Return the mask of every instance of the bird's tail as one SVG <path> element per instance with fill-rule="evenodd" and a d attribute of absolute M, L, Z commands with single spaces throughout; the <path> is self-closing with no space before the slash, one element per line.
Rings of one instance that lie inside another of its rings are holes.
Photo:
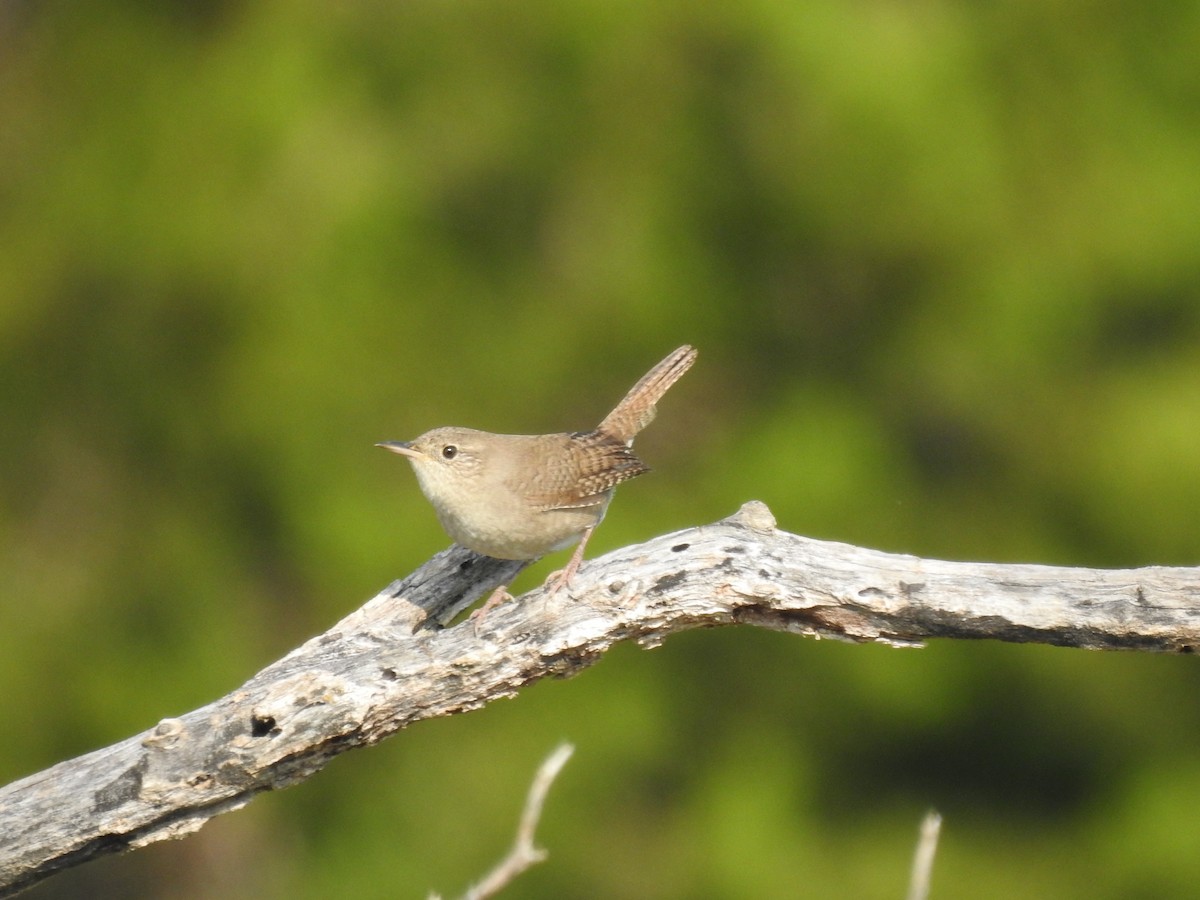
<path fill-rule="evenodd" d="M 634 437 L 654 419 L 656 412 L 656 405 L 665 393 L 693 364 L 697 356 L 697 350 L 689 345 L 684 345 L 674 351 L 655 366 L 637 383 L 598 426 L 596 430 L 611 435 L 626 444 L 632 443 Z"/>

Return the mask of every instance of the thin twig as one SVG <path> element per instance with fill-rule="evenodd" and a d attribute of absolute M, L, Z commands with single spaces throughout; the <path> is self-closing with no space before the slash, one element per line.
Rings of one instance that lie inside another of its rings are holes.
<path fill-rule="evenodd" d="M 478 883 L 467 890 L 463 900 L 483 900 L 496 894 L 527 869 L 545 859 L 546 851 L 535 846 L 534 841 L 535 831 L 541 815 L 545 799 L 552 784 L 575 749 L 572 745 L 564 743 L 554 750 L 539 767 L 530 788 L 517 830 L 516 839 L 509 853 Z"/>
<path fill-rule="evenodd" d="M 931 810 L 926 815 L 921 826 L 919 839 L 913 863 L 907 900 L 926 900 L 929 893 L 932 869 L 936 853 L 942 818 L 938 812 Z"/>

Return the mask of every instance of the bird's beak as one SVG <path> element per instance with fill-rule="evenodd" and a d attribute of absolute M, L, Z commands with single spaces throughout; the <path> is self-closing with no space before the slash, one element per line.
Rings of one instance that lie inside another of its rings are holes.
<path fill-rule="evenodd" d="M 415 459 L 421 456 L 420 452 L 413 448 L 410 442 L 398 441 L 400 442 L 382 442 L 374 445 L 396 453 L 407 456 Z"/>

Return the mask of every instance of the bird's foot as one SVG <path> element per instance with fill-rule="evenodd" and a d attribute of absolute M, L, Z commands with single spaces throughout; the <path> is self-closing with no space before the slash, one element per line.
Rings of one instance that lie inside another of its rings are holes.
<path fill-rule="evenodd" d="M 558 592 L 566 588 L 580 567 L 583 560 L 584 549 L 593 530 L 594 526 L 586 530 L 566 566 L 562 569 L 551 573 L 543 584 L 547 599 L 553 598 Z"/>
<path fill-rule="evenodd" d="M 478 636 L 481 623 L 486 614 L 491 610 L 506 602 L 514 600 L 506 585 L 501 585 L 495 589 L 485 602 L 468 616 L 468 621 L 472 622 L 474 633 Z"/>

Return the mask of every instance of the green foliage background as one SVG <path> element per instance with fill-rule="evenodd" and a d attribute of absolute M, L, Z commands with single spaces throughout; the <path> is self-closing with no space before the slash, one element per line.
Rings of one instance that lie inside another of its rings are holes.
<path fill-rule="evenodd" d="M 446 545 L 406 465 L 370 445 L 452 422 L 505 431 L 567 430 L 591 425 L 654 360 L 685 341 L 702 355 L 639 445 L 657 473 L 623 489 L 592 552 L 721 517 L 757 497 L 793 532 L 926 556 L 1098 566 L 1196 563 L 1200 528 L 1200 5 L 1168 2 L 840 2 L 693 4 L 666 0 L 124 3 L 6 3 L 0 10 L 0 718 L 0 778 L 4 783 L 211 701 Z M 1193 898 L 1200 883 L 1200 677 L 1193 659 L 944 642 L 907 652 L 731 629 L 681 636 L 652 652 L 625 646 L 573 681 L 540 684 L 479 713 L 423 724 L 179 841 L 82 868 L 45 884 L 30 897 L 410 897 L 458 891 L 501 855 L 535 764 L 563 737 L 579 747 L 550 801 L 540 835 L 552 858 L 509 891 L 519 897 L 901 897 L 920 816 L 932 806 L 946 815 L 935 897 Z"/>

